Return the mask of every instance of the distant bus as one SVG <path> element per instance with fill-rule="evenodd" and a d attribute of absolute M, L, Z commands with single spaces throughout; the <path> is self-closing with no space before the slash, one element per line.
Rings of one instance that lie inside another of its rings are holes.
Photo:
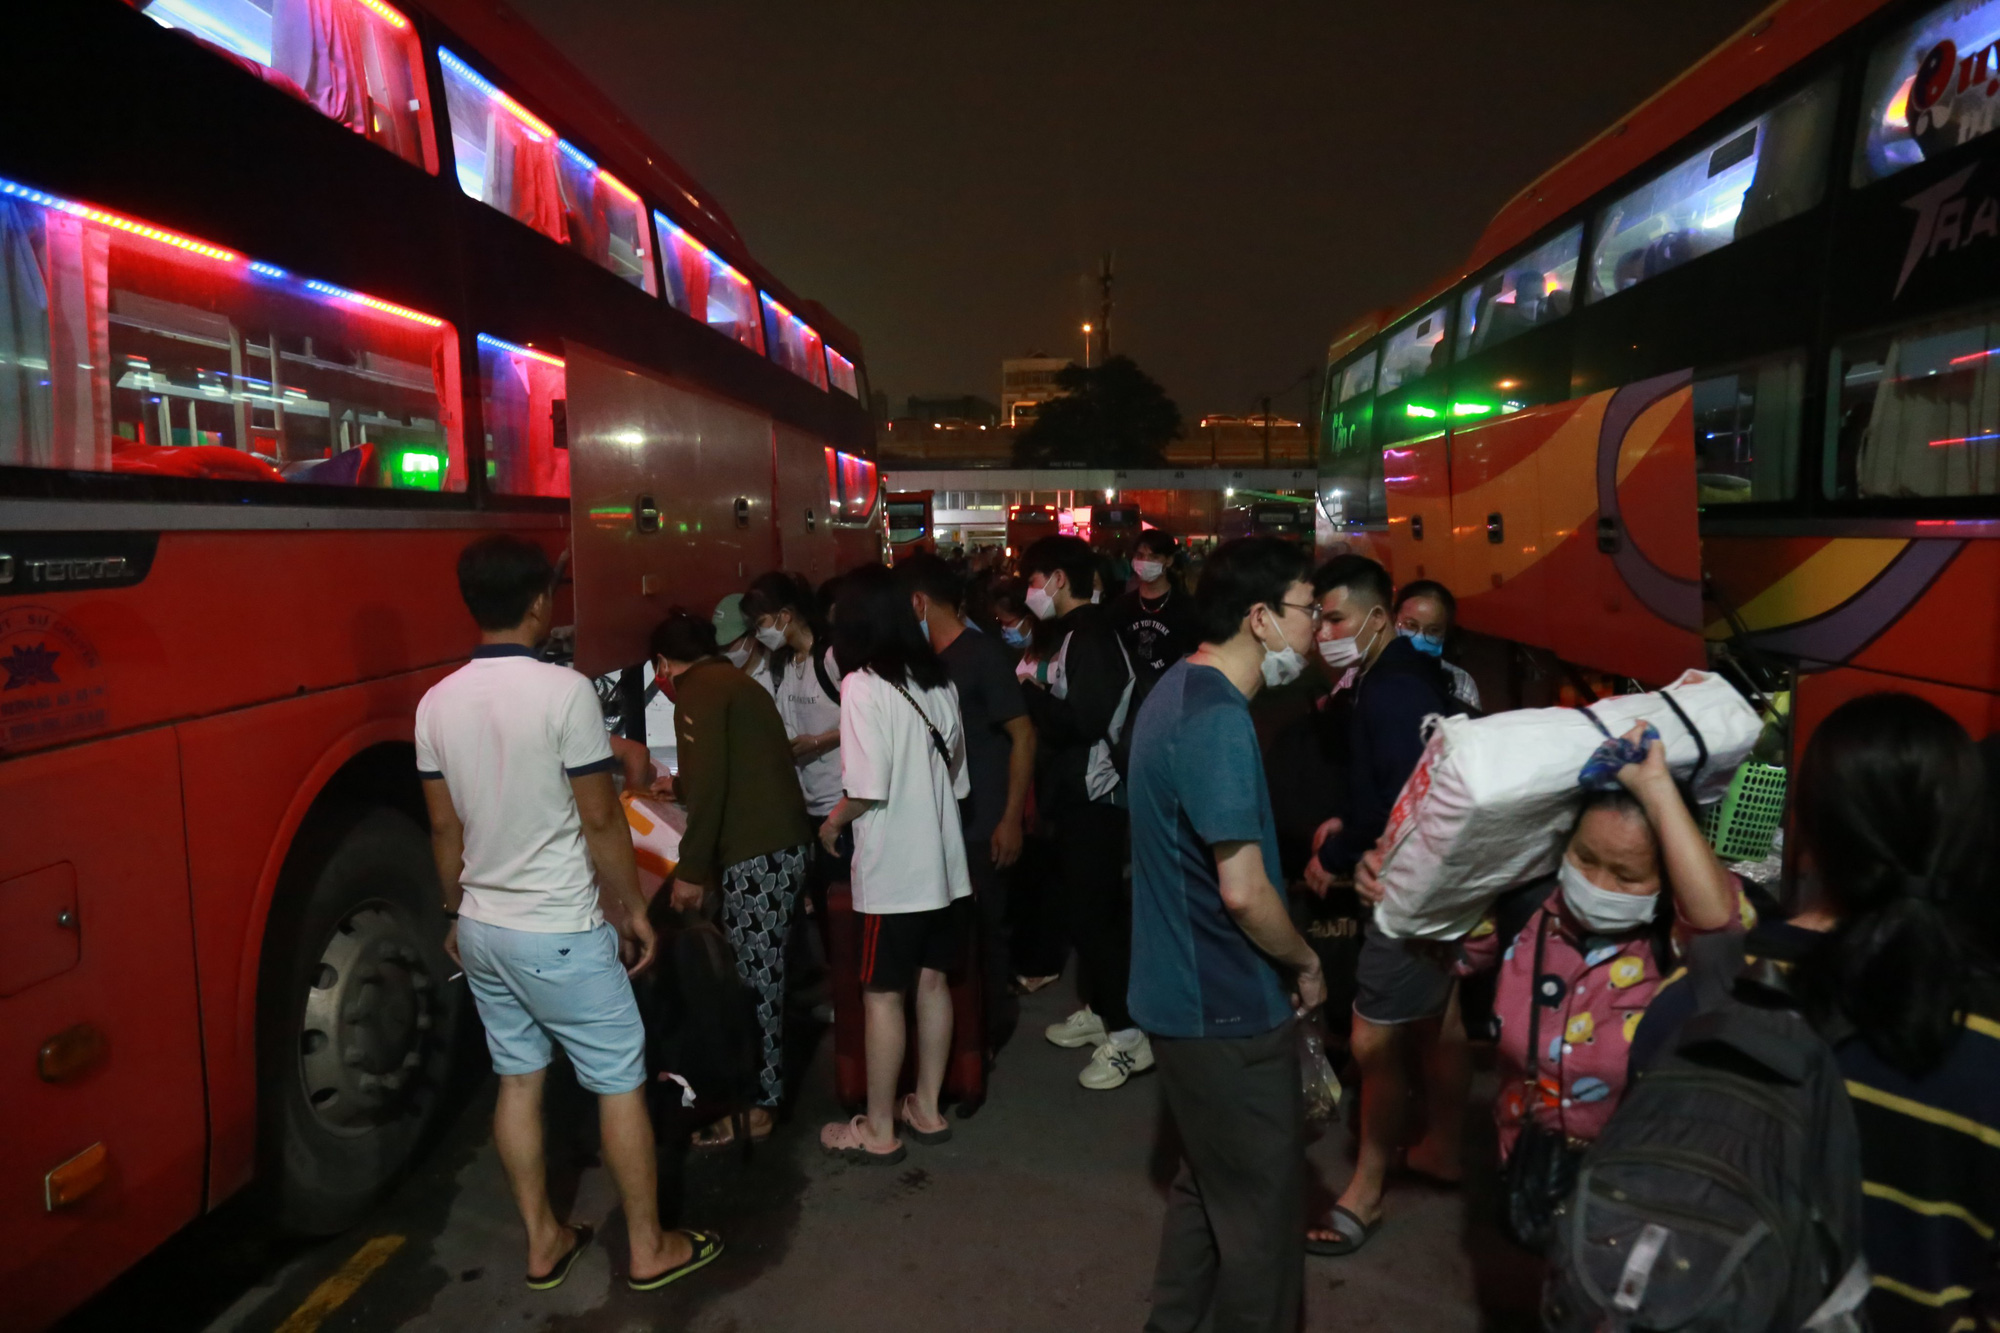
<path fill-rule="evenodd" d="M 888 495 L 886 505 L 888 537 L 892 560 L 900 560 L 919 552 L 936 552 L 937 546 L 933 524 L 933 491 L 893 492 Z"/>
<path fill-rule="evenodd" d="M 1101 503 L 1090 506 L 1091 547 L 1101 555 L 1128 558 L 1134 542 L 1144 527 L 1139 505 L 1127 503 Z"/>
<path fill-rule="evenodd" d="M 1315 522 L 1312 503 L 1305 501 L 1280 501 L 1261 500 L 1229 506 L 1224 512 L 1221 527 L 1223 540 L 1250 535 L 1274 536 L 1311 546 L 1315 539 Z"/>
<path fill-rule="evenodd" d="M 1060 534 L 1060 519 L 1055 505 L 1013 505 L 1009 507 L 1006 543 L 1006 553 L 1009 559 L 1018 559 L 1026 549 L 1039 539 Z"/>
<path fill-rule="evenodd" d="M 1916 691 L 1982 736 L 2000 720 L 2000 647 L 1994 593 L 2000 577 L 2000 167 L 2000 81 L 1992 77 L 2000 2 L 1782 2 L 1504 204 L 1465 260 L 1411 302 L 1361 319 L 1330 346 L 1322 412 L 1320 487 L 1343 498 L 1348 524 L 1387 533 L 1396 578 L 1437 577 L 1457 590 L 1462 624 L 1600 672 L 1654 684 L 1725 659 L 1794 694 L 1795 744 L 1841 701 L 1874 689 Z"/>

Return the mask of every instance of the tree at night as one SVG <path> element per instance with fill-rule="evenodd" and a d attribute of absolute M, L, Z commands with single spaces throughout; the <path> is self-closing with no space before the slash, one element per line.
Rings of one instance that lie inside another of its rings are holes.
<path fill-rule="evenodd" d="M 1182 422 L 1178 408 L 1161 387 L 1127 356 L 1117 355 L 1090 369 L 1072 363 L 1057 374 L 1057 383 L 1065 395 L 1040 404 L 1034 423 L 1015 441 L 1015 465 L 1024 467 L 1083 466 L 1106 468 L 1161 467 L 1165 446 L 1180 433 Z"/>

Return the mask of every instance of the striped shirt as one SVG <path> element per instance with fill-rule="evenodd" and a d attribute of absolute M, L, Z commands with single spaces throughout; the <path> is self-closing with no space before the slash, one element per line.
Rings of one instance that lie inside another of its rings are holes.
<path fill-rule="evenodd" d="M 1943 1062 L 1921 1078 L 1910 1078 L 1879 1058 L 1861 1037 L 1848 1038 L 1836 1048 L 1856 1120 L 1862 1150 L 1864 1251 L 1875 1285 L 1867 1309 L 1872 1333 L 1990 1333 L 2000 1329 L 2000 1048 L 2000 988 L 1983 988 Z M 1690 987 L 1664 985 L 1634 1047 L 1634 1065 L 1647 1064 L 1693 1009 Z M 1760 926 L 1746 941 L 1751 954 L 1785 963 L 1803 958 L 1820 936 L 1788 922 Z"/>

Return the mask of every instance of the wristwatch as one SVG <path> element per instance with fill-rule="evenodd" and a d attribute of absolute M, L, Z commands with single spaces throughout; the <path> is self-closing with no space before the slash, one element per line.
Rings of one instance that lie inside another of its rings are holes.
<path fill-rule="evenodd" d="M 447 909 L 441 909 L 444 917 L 449 920 L 455 921 L 459 919 L 460 915 L 458 911 Z"/>

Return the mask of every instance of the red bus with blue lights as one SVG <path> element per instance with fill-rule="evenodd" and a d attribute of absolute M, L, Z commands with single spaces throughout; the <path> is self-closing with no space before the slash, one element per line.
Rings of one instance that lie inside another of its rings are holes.
<path fill-rule="evenodd" d="M 773 566 L 821 577 L 881 552 L 881 515 L 861 349 L 856 335 L 755 263 L 723 209 L 520 20 L 490 0 L 101 0 L 23 7 L 0 64 L 0 578 L 0 1278 L 9 1327 L 45 1326 L 194 1218 L 258 1182 L 286 1225 L 321 1233 L 351 1225 L 403 1169 L 433 1127 L 467 1005 L 446 964 L 411 744 L 413 706 L 476 642 L 452 577 L 458 551 L 481 532 L 522 532 L 565 558 L 562 616 L 577 667 L 598 676 L 641 662 L 645 630 L 676 602 L 699 607 Z"/>
<path fill-rule="evenodd" d="M 1770 689 L 1794 688 L 1795 741 L 1837 704 L 1865 690 L 1906 689 L 1932 699 L 1982 736 L 2000 716 L 2000 265 L 2000 4 L 1992 0 L 1785 0 L 1513 198 L 1494 217 L 1462 268 L 1412 302 L 1361 319 L 1330 347 L 1320 438 L 1322 505 L 1344 530 L 1384 535 L 1397 579 L 1440 578 L 1457 591 L 1463 625 L 1572 666 L 1652 685 L 1715 661 Z"/>

